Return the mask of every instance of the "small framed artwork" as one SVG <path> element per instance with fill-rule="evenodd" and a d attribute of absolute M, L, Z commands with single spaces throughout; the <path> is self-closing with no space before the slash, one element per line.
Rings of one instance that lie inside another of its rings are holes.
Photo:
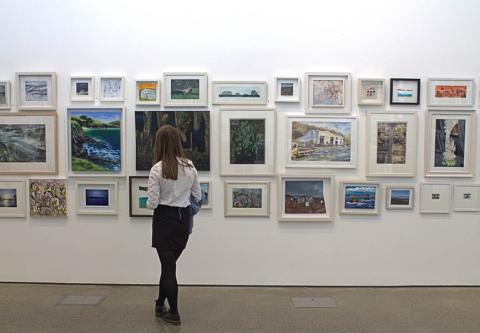
<path fill-rule="evenodd" d="M 129 176 L 129 217 L 153 217 L 153 210 L 147 207 L 148 193 L 148 176 Z"/>
<path fill-rule="evenodd" d="M 275 151 L 275 112 L 271 109 L 260 109 L 256 110 L 252 109 L 241 109 L 237 110 L 233 109 L 221 109 L 221 175 L 245 175 L 270 176 L 274 174 Z"/>
<path fill-rule="evenodd" d="M 168 107 L 176 106 L 183 107 L 200 107 L 208 105 L 208 84 L 207 73 L 202 72 L 200 73 L 184 73 L 176 72 L 174 73 L 164 73 L 164 105 Z"/>
<path fill-rule="evenodd" d="M 124 95 L 124 76 L 100 76 L 100 102 L 123 102 L 125 98 Z"/>
<path fill-rule="evenodd" d="M 305 99 L 307 108 L 306 113 L 350 113 L 350 98 L 351 77 L 350 73 L 325 73 L 311 72 L 305 74 L 305 80 L 307 88 L 305 91 Z"/>
<path fill-rule="evenodd" d="M 420 79 L 410 78 L 390 78 L 390 105 L 419 105 L 420 101 Z"/>
<path fill-rule="evenodd" d="M 333 193 L 334 183 L 333 177 L 329 176 L 301 177 L 293 176 L 284 176 L 279 178 L 278 184 L 281 186 L 279 193 L 279 221 L 332 221 L 334 216 L 334 197 Z"/>
<path fill-rule="evenodd" d="M 266 181 L 225 181 L 225 216 L 251 216 L 268 217 L 270 214 L 270 182 Z"/>
<path fill-rule="evenodd" d="M 385 87 L 385 79 L 365 79 L 358 79 L 358 91 L 357 93 L 358 105 L 377 106 L 384 105 Z"/>
<path fill-rule="evenodd" d="M 57 116 L 55 112 L 45 113 L 36 112 L 32 113 L 9 113 L 3 114 L 0 118 L 0 175 L 13 174 L 57 174 L 58 170 L 57 159 Z"/>
<path fill-rule="evenodd" d="M 65 179 L 30 179 L 29 184 L 30 212 L 30 217 L 67 217 L 67 185 Z"/>
<path fill-rule="evenodd" d="M 372 182 L 340 182 L 339 189 L 340 189 L 339 212 L 340 214 L 363 215 L 375 215 L 379 214 L 380 184 Z"/>
<path fill-rule="evenodd" d="M 267 82 L 263 81 L 212 81 L 212 104 L 225 105 L 266 105 L 268 101 L 268 97 Z"/>
<path fill-rule="evenodd" d="M 474 103 L 474 79 L 432 79 L 428 79 L 428 90 L 427 105 L 430 107 L 473 107 Z"/>
<path fill-rule="evenodd" d="M 3 110 L 7 110 L 11 108 L 10 95 L 11 95 L 10 90 L 11 90 L 10 86 L 10 81 L 0 81 L 0 111 Z"/>
<path fill-rule="evenodd" d="M 414 200 L 415 186 L 386 186 L 385 191 L 386 209 L 392 210 L 403 209 L 413 209 L 414 205 Z"/>
<path fill-rule="evenodd" d="M 367 141 L 366 149 L 367 153 L 366 164 L 367 176 L 374 177 L 414 177 L 416 173 L 417 147 L 417 112 L 369 111 L 367 118 Z"/>
<path fill-rule="evenodd" d="M 57 106 L 56 74 L 52 72 L 23 72 L 19 73 L 16 73 L 17 97 L 17 106 L 19 111 L 38 110 L 55 110 Z"/>
<path fill-rule="evenodd" d="M 451 184 L 429 183 L 420 184 L 421 188 L 420 207 L 420 213 L 431 213 L 446 214 L 450 213 L 451 207 L 451 196 L 452 186 Z"/>
<path fill-rule="evenodd" d="M 463 212 L 480 212 L 480 184 L 454 184 L 454 211 Z"/>
<path fill-rule="evenodd" d="M 160 80 L 136 80 L 136 105 L 160 105 Z"/>
<path fill-rule="evenodd" d="M 82 215 L 118 215 L 118 199 L 117 182 L 104 182 L 84 181 L 75 183 L 77 200 L 77 214 Z"/>
<path fill-rule="evenodd" d="M 88 76 L 72 76 L 70 80 L 70 101 L 77 101 L 81 102 L 84 101 L 89 102 L 93 102 L 95 98 L 95 93 L 94 84 L 95 78 Z"/>
<path fill-rule="evenodd" d="M 211 209 L 212 207 L 212 181 L 210 180 L 204 180 L 200 179 L 200 186 L 202 193 L 202 198 L 204 203 L 201 208 L 204 209 Z"/>
<path fill-rule="evenodd" d="M 448 111 L 430 110 L 426 116 L 425 177 L 473 177 L 476 145 L 476 126 L 475 111 Z"/>
<path fill-rule="evenodd" d="M 275 94 L 276 98 L 275 101 L 281 103 L 286 102 L 284 103 L 293 102 L 300 102 L 300 77 L 275 77 Z"/>
<path fill-rule="evenodd" d="M 0 218 L 5 217 L 26 217 L 26 201 L 27 197 L 26 192 L 26 182 L 23 180 L 0 180 Z"/>

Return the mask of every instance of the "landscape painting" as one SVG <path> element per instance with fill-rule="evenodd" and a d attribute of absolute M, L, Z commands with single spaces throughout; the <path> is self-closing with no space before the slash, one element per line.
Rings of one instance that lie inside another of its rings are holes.
<path fill-rule="evenodd" d="M 403 104 L 418 105 L 420 101 L 420 79 L 404 79 L 390 78 L 390 104 Z"/>
<path fill-rule="evenodd" d="M 67 216 L 67 210 L 66 184 L 65 180 L 55 179 L 41 179 L 37 180 L 30 180 L 30 213 L 32 217 L 37 217 L 41 216 L 52 217 Z"/>
<path fill-rule="evenodd" d="M 172 125 L 180 131 L 182 144 L 186 157 L 192 160 L 197 170 L 202 171 L 210 171 L 210 117 L 209 111 L 135 111 L 135 118 L 136 140 L 136 170 L 150 170 L 152 166 L 154 155 L 154 141 L 157 130 L 164 125 Z"/>
<path fill-rule="evenodd" d="M 218 97 L 229 98 L 233 97 L 240 98 L 259 98 L 261 93 L 260 89 L 254 86 L 247 87 L 243 86 L 235 86 L 231 85 L 233 86 L 225 86 L 221 88 L 218 89 L 217 92 Z"/>
<path fill-rule="evenodd" d="M 171 79 L 171 99 L 176 100 L 194 99 L 198 100 L 200 97 L 199 92 L 200 94 L 200 79 Z"/>
<path fill-rule="evenodd" d="M 351 185 L 345 185 L 344 190 L 344 208 L 348 209 L 361 210 L 376 210 L 376 202 L 377 186 L 370 185 L 356 184 Z"/>
<path fill-rule="evenodd" d="M 28 102 L 40 102 L 38 101 L 44 102 L 48 101 L 48 82 L 44 80 L 24 80 L 25 94 L 25 100 Z"/>
<path fill-rule="evenodd" d="M 45 163 L 47 159 L 46 144 L 46 126 L 43 124 L 0 124 L 0 162 L 15 163 Z"/>
<path fill-rule="evenodd" d="M 344 106 L 344 95 L 345 97 L 344 88 L 344 80 L 327 80 L 324 79 L 320 80 L 313 80 L 313 87 L 312 85 L 313 93 L 312 92 L 313 99 L 313 106 Z"/>
<path fill-rule="evenodd" d="M 86 189 L 85 190 L 85 206 L 90 207 L 108 207 L 109 205 L 109 190 L 107 189 L 96 189 L 88 188 Z"/>
<path fill-rule="evenodd" d="M 265 164 L 265 119 L 230 119 L 230 164 Z"/>
<path fill-rule="evenodd" d="M 138 96 L 137 97 L 138 101 L 143 102 L 156 102 L 158 97 L 157 95 L 158 83 L 154 81 L 148 81 L 143 82 L 137 82 L 137 92 Z"/>
<path fill-rule="evenodd" d="M 435 85 L 435 97 L 438 98 L 460 98 L 465 99 L 467 96 L 467 86 L 465 85 Z"/>
<path fill-rule="evenodd" d="M 203 205 L 201 206 L 206 206 L 204 207 L 210 206 L 210 182 L 200 182 L 200 189 L 201 187 Z"/>
<path fill-rule="evenodd" d="M 324 180 L 286 180 L 285 183 L 284 205 L 285 209 L 284 213 L 289 214 L 326 214 L 326 209 L 324 193 Z"/>
<path fill-rule="evenodd" d="M 293 96 L 294 94 L 294 83 L 288 82 L 281 82 L 280 85 L 281 85 L 280 90 L 280 95 L 283 96 Z"/>
<path fill-rule="evenodd" d="M 406 164 L 407 123 L 405 122 L 377 122 L 377 164 Z"/>
<path fill-rule="evenodd" d="M 262 192 L 262 188 L 235 188 L 235 186 L 232 190 L 232 208 L 262 208 L 262 199 L 263 201 Z"/>
<path fill-rule="evenodd" d="M 391 189 L 390 194 L 390 205 L 401 206 L 410 206 L 410 204 L 411 190 L 407 189 Z"/>
<path fill-rule="evenodd" d="M 435 119 L 435 154 L 434 167 L 465 167 L 465 147 L 466 125 L 466 119 L 450 118 L 452 119 L 444 118 L 444 119 Z"/>
<path fill-rule="evenodd" d="M 75 91 L 77 96 L 88 96 L 89 94 L 89 86 L 90 86 L 89 82 L 75 82 Z"/>
<path fill-rule="evenodd" d="M 0 188 L 0 208 L 16 208 L 17 206 L 17 190 L 12 188 L 4 189 Z"/>

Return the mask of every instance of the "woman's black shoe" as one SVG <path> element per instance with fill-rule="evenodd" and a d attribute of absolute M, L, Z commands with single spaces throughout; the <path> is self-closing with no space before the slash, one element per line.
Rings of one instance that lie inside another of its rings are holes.
<path fill-rule="evenodd" d="M 179 314 L 172 314 L 169 312 L 165 314 L 160 318 L 162 319 L 166 322 L 173 325 L 178 326 L 182 325 L 181 324 L 181 322 Z"/>
<path fill-rule="evenodd" d="M 166 314 L 169 312 L 164 304 L 161 304 L 155 303 L 155 316 L 156 318 L 160 318 Z"/>

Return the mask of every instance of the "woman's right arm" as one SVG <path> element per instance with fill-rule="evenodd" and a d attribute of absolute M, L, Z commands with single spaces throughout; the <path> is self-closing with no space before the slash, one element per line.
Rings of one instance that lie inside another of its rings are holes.
<path fill-rule="evenodd" d="M 192 185 L 191 192 L 194 198 L 198 201 L 200 201 L 202 198 L 202 194 L 197 170 L 194 168 L 193 167 L 194 175 L 194 180 Z"/>
<path fill-rule="evenodd" d="M 160 168 L 156 165 L 151 168 L 149 176 L 148 184 L 147 201 L 147 207 L 151 209 L 156 209 L 159 203 L 160 193 L 160 184 L 161 172 Z"/>

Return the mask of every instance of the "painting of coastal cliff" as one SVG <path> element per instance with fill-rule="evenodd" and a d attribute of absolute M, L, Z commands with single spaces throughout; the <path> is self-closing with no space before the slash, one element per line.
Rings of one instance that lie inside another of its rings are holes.
<path fill-rule="evenodd" d="M 117 108 L 115 109 L 69 109 L 71 169 L 72 172 L 91 172 L 120 173 L 122 169 L 122 109 Z"/>
<path fill-rule="evenodd" d="M 0 124 L 0 162 L 19 163 L 45 163 L 47 159 L 46 152 L 46 126 L 43 124 Z"/>

